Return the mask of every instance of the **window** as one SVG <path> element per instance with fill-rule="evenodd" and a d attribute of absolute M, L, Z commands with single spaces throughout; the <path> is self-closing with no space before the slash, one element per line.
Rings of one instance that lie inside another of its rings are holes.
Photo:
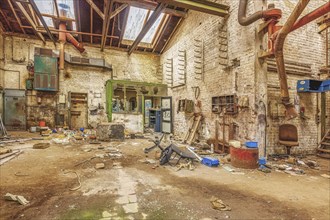
<path fill-rule="evenodd" d="M 123 38 L 124 40 L 133 41 L 135 40 L 145 24 L 150 17 L 152 15 L 153 11 L 136 7 L 130 6 L 129 11 L 129 13 L 125 30 Z M 157 31 L 162 23 L 164 16 L 163 12 L 150 29 L 145 36 L 141 41 L 142 43 L 146 43 L 150 44 L 153 42 L 156 35 Z"/>
<path fill-rule="evenodd" d="M 55 15 L 54 10 L 55 12 L 55 10 L 54 6 L 55 8 L 54 1 L 52 0 L 35 0 L 35 2 L 40 12 L 40 13 L 52 15 Z"/>

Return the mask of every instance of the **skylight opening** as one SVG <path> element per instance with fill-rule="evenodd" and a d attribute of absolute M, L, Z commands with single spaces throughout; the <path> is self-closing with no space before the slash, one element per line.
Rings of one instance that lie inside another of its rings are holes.
<path fill-rule="evenodd" d="M 66 15 L 66 17 L 70 18 L 75 19 L 74 6 L 73 0 L 57 0 L 58 9 L 59 9 L 61 15 L 61 10 L 63 10 L 67 12 Z"/>
<path fill-rule="evenodd" d="M 130 6 L 129 11 L 129 13 L 123 38 L 125 40 L 134 41 L 137 37 L 141 31 L 146 22 L 150 17 L 153 12 L 152 10 L 148 14 L 149 10 Z M 142 43 L 146 43 L 151 44 L 153 41 L 161 23 L 162 19 L 164 18 L 164 14 L 162 13 L 150 29 L 145 36 L 141 41 Z"/>
<path fill-rule="evenodd" d="M 54 2 L 53 0 L 35 0 L 35 2 L 40 12 L 40 13 L 45 14 L 54 15 L 55 8 L 53 7 L 55 7 Z"/>

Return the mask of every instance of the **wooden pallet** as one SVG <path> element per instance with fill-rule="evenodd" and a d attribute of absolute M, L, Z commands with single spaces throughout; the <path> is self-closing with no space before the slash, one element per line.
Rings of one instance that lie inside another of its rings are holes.
<path fill-rule="evenodd" d="M 194 115 L 193 117 L 193 121 L 188 130 L 184 138 L 183 143 L 186 143 L 190 145 L 192 144 L 196 137 L 196 132 L 197 134 L 198 129 L 200 126 L 202 118 L 202 115 Z"/>
<path fill-rule="evenodd" d="M 325 135 L 322 139 L 317 149 L 317 156 L 325 158 L 330 159 L 330 130 L 328 130 Z"/>

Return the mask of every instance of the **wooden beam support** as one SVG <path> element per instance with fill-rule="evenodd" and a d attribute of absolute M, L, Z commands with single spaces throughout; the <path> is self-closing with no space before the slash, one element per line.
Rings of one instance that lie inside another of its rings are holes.
<path fill-rule="evenodd" d="M 155 10 L 158 4 L 155 2 L 148 1 L 144 0 L 137 1 L 133 0 L 114 0 L 115 2 L 129 4 L 127 5 L 132 6 L 146 9 L 151 10 Z M 163 12 L 163 13 L 176 16 L 179 17 L 186 17 L 187 15 L 187 13 L 183 11 L 175 10 L 176 9 L 165 8 Z"/>
<path fill-rule="evenodd" d="M 0 6 L 0 13 L 4 19 L 6 23 L 10 30 L 10 31 L 14 31 L 13 30 L 6 16 L 2 10 Z"/>
<path fill-rule="evenodd" d="M 90 6 L 103 20 L 105 19 L 105 15 L 104 14 L 92 0 L 85 0 Z"/>
<path fill-rule="evenodd" d="M 53 0 L 54 5 L 57 17 L 59 17 L 59 12 L 58 7 L 57 0 Z"/>
<path fill-rule="evenodd" d="M 33 21 L 33 20 L 27 12 L 23 6 L 21 2 L 15 2 L 18 7 L 21 11 L 32 27 L 32 28 L 35 33 L 44 43 L 46 42 L 45 39 L 42 34 L 38 32 L 36 25 Z"/>
<path fill-rule="evenodd" d="M 34 0 L 29 0 L 30 3 L 34 11 L 42 24 L 51 40 L 52 40 L 55 46 L 56 46 L 56 41 L 54 37 L 50 31 L 48 26 L 45 21 L 40 12 L 39 9 L 35 3 Z"/>
<path fill-rule="evenodd" d="M 110 21 L 111 9 L 112 9 L 113 1 L 109 0 L 105 0 L 104 2 L 105 4 L 104 13 L 105 17 L 103 21 L 102 33 L 101 44 L 101 51 L 105 50 L 104 49 L 105 44 L 107 39 L 106 38 L 106 34 L 107 36 Z"/>
<path fill-rule="evenodd" d="M 124 4 L 118 7 L 116 10 L 112 11 L 111 10 L 113 2 L 113 0 L 110 4 L 109 2 L 107 3 L 111 5 L 109 10 L 108 13 L 105 13 L 105 19 L 103 23 L 103 28 L 105 28 L 106 29 L 102 29 L 101 49 L 102 52 L 105 46 L 106 40 L 103 36 L 107 35 L 108 33 L 110 22 L 111 19 L 113 18 L 122 11 L 129 5 L 125 4 Z M 104 30 L 105 32 L 102 31 Z"/>
<path fill-rule="evenodd" d="M 94 33 L 93 32 L 93 10 L 94 9 L 90 8 L 90 34 Z M 94 36 L 90 35 L 91 36 L 90 41 L 91 45 L 93 42 L 93 37 Z"/>
<path fill-rule="evenodd" d="M 166 3 L 173 6 L 180 7 L 205 13 L 219 16 L 224 17 L 228 15 L 229 15 L 229 6 L 222 4 L 212 2 L 204 0 L 157 0 L 157 2 L 164 3 Z"/>
<path fill-rule="evenodd" d="M 148 20 L 145 26 L 144 26 L 139 34 L 135 40 L 132 45 L 129 49 L 128 54 L 130 55 L 136 48 L 143 38 L 148 32 L 152 26 L 156 21 L 167 6 L 167 4 L 165 3 L 160 3 L 156 8 L 155 10 Z"/>
<path fill-rule="evenodd" d="M 7 0 L 10 7 L 18 23 L 20 27 L 20 28 L 25 35 L 26 33 L 24 29 L 23 27 L 22 29 L 22 25 L 21 21 L 17 15 L 17 14 L 12 4 L 11 0 Z"/>
<path fill-rule="evenodd" d="M 76 21 L 75 22 L 77 31 L 79 31 L 80 33 L 81 29 L 81 17 L 80 12 L 79 1 L 73 1 L 75 14 Z M 82 35 L 78 35 L 78 38 L 79 42 L 82 42 Z"/>

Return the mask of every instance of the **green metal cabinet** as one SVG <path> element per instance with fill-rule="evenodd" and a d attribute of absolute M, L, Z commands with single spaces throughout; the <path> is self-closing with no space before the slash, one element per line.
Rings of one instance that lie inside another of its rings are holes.
<path fill-rule="evenodd" d="M 35 90 L 44 91 L 58 91 L 58 61 L 56 57 L 41 56 L 35 55 L 34 58 L 34 84 L 33 86 Z"/>

